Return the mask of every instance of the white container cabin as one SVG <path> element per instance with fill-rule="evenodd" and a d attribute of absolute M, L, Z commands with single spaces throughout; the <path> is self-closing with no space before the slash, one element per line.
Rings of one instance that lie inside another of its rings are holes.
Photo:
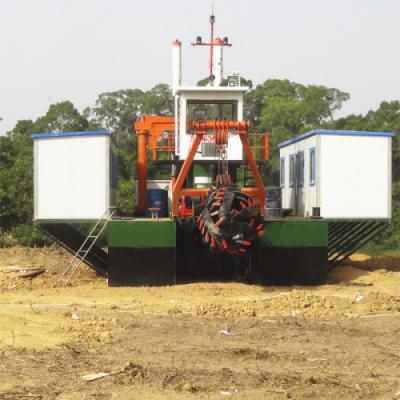
<path fill-rule="evenodd" d="M 282 191 L 282 208 L 293 209 L 296 217 L 309 217 L 319 214 L 322 218 L 337 219 L 391 219 L 392 153 L 392 138 L 395 134 L 388 132 L 376 132 L 315 130 L 285 141 L 278 145 L 280 152 L 280 184 Z"/>
<path fill-rule="evenodd" d="M 108 217 L 108 210 L 116 205 L 117 177 L 117 166 L 116 147 L 111 131 L 93 131 L 89 132 L 74 132 L 33 134 L 34 146 L 34 220 L 60 220 L 64 221 L 83 220 L 98 220 L 106 213 L 105 217 Z"/>

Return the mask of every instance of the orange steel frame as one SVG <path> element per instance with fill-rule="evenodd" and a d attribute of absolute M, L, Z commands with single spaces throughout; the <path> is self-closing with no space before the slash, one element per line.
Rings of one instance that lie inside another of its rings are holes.
<path fill-rule="evenodd" d="M 153 160 L 156 156 L 157 142 L 162 136 L 163 132 L 173 132 L 175 129 L 175 119 L 172 117 L 144 115 L 135 123 L 134 128 L 138 137 L 137 147 L 138 159 L 138 203 L 136 209 L 137 212 L 141 213 L 145 212 L 147 183 L 148 169 L 148 151 L 153 150 Z M 166 149 L 173 152 L 175 147 L 171 147 L 171 149 Z M 168 144 L 170 140 L 168 136 Z"/>
<path fill-rule="evenodd" d="M 184 195 L 205 195 L 209 189 L 183 189 L 183 185 L 193 161 L 204 135 L 210 130 L 214 130 L 214 134 L 229 130 L 235 130 L 240 137 L 244 152 L 255 179 L 256 183 L 256 189 L 251 191 L 256 197 L 260 206 L 260 212 L 263 216 L 265 201 L 265 192 L 264 185 L 255 160 L 251 151 L 248 139 L 249 121 L 207 121 L 205 122 L 193 122 L 193 128 L 196 133 L 195 138 L 188 155 L 173 186 L 172 195 L 172 214 L 175 218 L 179 216 L 179 199 Z"/>
<path fill-rule="evenodd" d="M 248 140 L 249 130 L 249 121 L 206 121 L 204 122 L 193 122 L 192 126 L 196 134 L 188 155 L 176 179 L 173 179 L 172 186 L 172 215 L 175 219 L 179 217 L 179 200 L 185 196 L 193 196 L 205 197 L 209 189 L 205 188 L 200 189 L 196 188 L 183 188 L 184 183 L 204 135 L 206 135 L 212 129 L 219 139 L 223 138 L 227 145 L 228 130 L 234 130 L 240 137 L 243 146 L 243 150 L 253 174 L 256 184 L 256 188 L 243 188 L 242 191 L 257 200 L 260 207 L 260 213 L 263 214 L 265 202 L 265 191 L 263 182 L 260 174 Z M 147 184 L 147 173 L 148 169 L 147 154 L 149 150 L 153 150 L 153 159 L 157 147 L 157 143 L 163 132 L 171 132 L 175 130 L 175 119 L 172 117 L 148 116 L 143 116 L 140 120 L 136 122 L 134 127 L 138 137 L 138 179 L 139 183 L 138 192 L 138 204 L 135 211 L 142 213 L 145 212 L 145 208 Z M 261 146 L 264 160 L 268 160 L 268 138 L 264 135 Z"/>

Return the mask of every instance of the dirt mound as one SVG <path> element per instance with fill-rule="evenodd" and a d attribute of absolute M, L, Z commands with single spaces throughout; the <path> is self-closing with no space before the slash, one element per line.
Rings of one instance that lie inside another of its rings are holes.
<path fill-rule="evenodd" d="M 50 288 L 55 285 L 57 277 L 72 259 L 71 254 L 57 246 L 47 248 L 29 248 L 17 247 L 6 249 L 0 249 L 0 290 L 21 289 Z M 96 278 L 96 274 L 89 268 L 83 264 L 74 279 L 74 284 L 78 284 L 92 281 Z M 41 268 L 45 269 L 45 273 L 33 279 L 25 278 L 21 278 L 21 274 L 25 271 L 29 271 Z"/>
<path fill-rule="evenodd" d="M 54 280 L 72 257 L 60 249 L 17 249 L 0 250 L 0 398 L 9 399 L 17 398 L 104 399 L 114 398 L 133 399 L 190 399 L 194 397 L 215 399 L 228 398 L 237 399 L 326 398 L 361 399 L 398 397 L 399 321 L 400 308 L 398 259 L 358 257 L 330 273 L 330 284 L 313 287 L 266 287 L 236 283 L 199 283 L 161 287 L 108 288 L 106 280 L 98 277 L 87 267 L 82 268 L 70 287 L 54 287 Z M 19 276 L 21 268 L 47 267 L 47 272 L 35 278 L 25 279 Z M 86 376 L 102 376 L 94 381 L 85 381 Z"/>
<path fill-rule="evenodd" d="M 351 318 L 370 313 L 400 311 L 399 293 L 400 273 L 395 271 L 396 260 L 391 260 L 390 269 L 378 268 L 378 260 L 359 255 L 350 260 L 348 265 L 336 268 L 329 276 L 330 284 L 314 287 L 265 287 L 235 283 L 197 283 L 165 287 L 108 288 L 105 280 L 83 265 L 71 287 L 55 287 L 56 278 L 72 257 L 65 251 L 57 248 L 43 249 L 30 249 L 16 248 L 1 250 L 0 270 L 10 268 L 47 267 L 46 273 L 31 279 L 19 278 L 19 272 L 0 272 L 0 291 L 2 295 L 2 315 L 0 319 L 0 346 L 12 343 L 23 346 L 54 345 L 68 340 L 103 341 L 112 340 L 112 332 L 100 321 L 83 316 L 97 313 L 98 308 L 139 315 L 192 315 L 202 317 L 236 318 L 247 317 L 269 318 L 275 317 L 339 319 Z M 74 312 L 80 317 L 75 320 L 70 317 Z M 385 257 L 383 261 L 385 267 L 388 261 Z M 18 341 L 14 338 L 15 334 L 19 335 Z M 373 264 L 375 268 L 368 269 Z"/>

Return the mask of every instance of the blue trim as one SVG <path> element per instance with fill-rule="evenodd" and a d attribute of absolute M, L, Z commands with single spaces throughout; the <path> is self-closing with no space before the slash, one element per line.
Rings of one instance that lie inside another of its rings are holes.
<path fill-rule="evenodd" d="M 299 163 L 300 165 L 299 178 L 298 187 L 304 187 L 304 181 L 305 177 L 304 174 L 305 166 L 305 162 L 304 151 L 298 151 L 298 153 L 297 153 L 300 159 Z"/>
<path fill-rule="evenodd" d="M 295 154 L 293 154 L 289 156 L 289 187 L 292 188 L 295 186 L 296 174 L 296 159 Z M 293 177 L 292 174 L 292 161 L 293 163 Z"/>
<path fill-rule="evenodd" d="M 285 169 L 285 157 L 280 157 L 280 164 L 279 162 L 280 170 L 280 188 L 285 188 Z M 282 160 L 283 162 L 283 169 L 282 166 Z"/>
<path fill-rule="evenodd" d="M 281 143 L 277 145 L 278 148 L 282 148 L 310 137 L 316 135 L 326 135 L 347 136 L 358 136 L 381 137 L 393 137 L 396 135 L 391 132 L 375 132 L 361 131 L 339 130 L 315 130 L 296 136 Z"/>
<path fill-rule="evenodd" d="M 69 137 L 86 136 L 110 135 L 112 135 L 112 132 L 108 130 L 101 130 L 97 131 L 93 131 L 75 132 L 62 132 L 44 133 L 40 133 L 32 134 L 31 136 L 33 139 L 48 138 Z"/>
<path fill-rule="evenodd" d="M 310 181 L 309 186 L 315 186 L 316 184 L 316 147 L 311 147 L 309 150 L 309 159 L 310 159 L 309 163 L 310 167 L 309 172 L 309 177 Z M 311 164 L 311 154 L 314 154 L 314 160 L 313 164 Z M 314 180 L 311 180 L 311 173 L 313 173 Z"/>

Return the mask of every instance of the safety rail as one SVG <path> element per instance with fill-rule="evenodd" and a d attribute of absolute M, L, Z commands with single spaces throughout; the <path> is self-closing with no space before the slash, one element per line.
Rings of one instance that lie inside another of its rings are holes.
<path fill-rule="evenodd" d="M 150 149 L 152 153 L 152 160 L 154 161 L 162 159 L 167 159 L 171 160 L 175 154 L 175 134 L 171 133 L 165 133 L 156 141 L 155 145 L 150 143 Z M 164 157 L 161 156 L 165 155 Z"/>
<path fill-rule="evenodd" d="M 152 160 L 157 161 L 165 159 L 170 160 L 172 159 L 175 152 L 175 134 L 171 133 L 165 133 L 154 142 L 149 144 L 150 149 L 152 154 Z M 250 148 L 255 159 L 262 161 L 267 161 L 269 156 L 268 135 L 267 133 L 249 133 L 248 137 Z"/>
<path fill-rule="evenodd" d="M 269 156 L 269 135 L 266 133 L 249 133 L 248 136 L 249 145 L 255 159 L 258 160 L 267 161 Z"/>

